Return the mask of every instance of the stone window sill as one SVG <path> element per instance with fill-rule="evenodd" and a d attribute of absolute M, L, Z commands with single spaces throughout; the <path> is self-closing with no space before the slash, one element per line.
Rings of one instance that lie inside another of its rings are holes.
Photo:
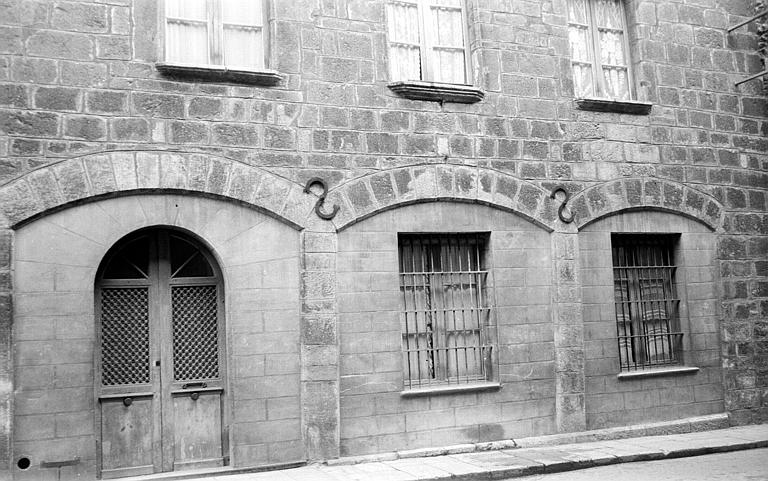
<path fill-rule="evenodd" d="M 414 81 L 396 81 L 388 84 L 388 88 L 400 96 L 406 98 L 414 100 L 421 100 L 443 102 L 468 103 L 474 103 L 478 102 L 484 98 L 484 92 L 480 89 L 471 85 L 457 84 L 449 84 L 432 82 Z"/>
<path fill-rule="evenodd" d="M 497 390 L 501 388 L 501 384 L 497 382 L 480 382 L 476 383 L 457 385 L 456 384 L 450 385 L 422 388 L 417 388 L 406 390 L 401 392 L 401 397 L 414 397 L 438 395 L 458 393 L 474 392 L 492 390 Z"/>
<path fill-rule="evenodd" d="M 177 64 L 157 63 L 156 68 L 164 75 L 172 77 L 198 80 L 234 82 L 254 85 L 273 86 L 279 83 L 282 78 L 280 74 L 276 71 L 267 69 L 261 70 L 242 70 L 228 69 L 224 67 L 184 65 Z"/>
<path fill-rule="evenodd" d="M 669 376 L 680 375 L 693 374 L 699 371 L 699 367 L 681 366 L 674 366 L 672 367 L 658 368 L 628 372 L 623 372 L 618 374 L 617 377 L 620 380 L 626 380 L 639 379 L 651 377 Z"/>
<path fill-rule="evenodd" d="M 649 102 L 630 100 L 624 101 L 596 98 L 583 98 L 574 100 L 579 109 L 584 110 L 603 112 L 610 112 L 631 114 L 638 115 L 646 115 L 650 113 L 653 104 Z"/>

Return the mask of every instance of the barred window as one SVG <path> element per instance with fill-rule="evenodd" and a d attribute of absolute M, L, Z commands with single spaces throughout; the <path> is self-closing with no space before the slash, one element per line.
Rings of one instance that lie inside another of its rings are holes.
<path fill-rule="evenodd" d="M 676 268 L 674 260 L 674 247 L 678 235 L 615 234 L 611 236 L 613 261 L 615 308 L 621 371 L 628 371 L 682 363 L 682 334 L 678 315 L 679 305 L 675 282 Z"/>
<path fill-rule="evenodd" d="M 575 98 L 605 98 L 615 100 L 631 100 L 633 96 L 631 78 L 631 63 L 628 56 L 627 32 L 623 0 L 568 0 L 569 38 Z"/>
<path fill-rule="evenodd" d="M 390 0 L 387 4 L 389 51 L 389 64 L 391 80 L 399 81 L 416 80 L 457 84 L 467 84 L 468 62 L 464 0 Z"/>
<path fill-rule="evenodd" d="M 266 0 L 165 0 L 165 61 L 173 64 L 202 67 L 225 67 L 229 69 L 256 70 L 265 68 L 265 43 L 264 15 Z"/>
<path fill-rule="evenodd" d="M 491 309 L 488 304 L 488 274 L 484 259 L 488 235 L 483 233 L 466 234 L 399 234 L 400 284 L 403 299 L 402 334 L 405 374 L 405 389 L 472 383 L 490 380 L 492 344 L 490 338 Z"/>

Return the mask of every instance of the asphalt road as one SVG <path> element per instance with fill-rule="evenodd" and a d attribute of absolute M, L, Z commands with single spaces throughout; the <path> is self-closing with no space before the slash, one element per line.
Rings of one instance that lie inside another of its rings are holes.
<path fill-rule="evenodd" d="M 677 459 L 620 464 L 561 473 L 531 476 L 519 478 L 509 478 L 521 481 L 592 481 L 597 480 L 646 481 L 759 481 L 768 480 L 768 448 L 764 448 Z"/>

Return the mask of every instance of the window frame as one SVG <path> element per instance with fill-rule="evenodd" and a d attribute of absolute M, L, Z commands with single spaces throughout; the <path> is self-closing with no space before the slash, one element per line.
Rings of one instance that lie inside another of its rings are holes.
<path fill-rule="evenodd" d="M 500 385 L 494 381 L 494 349 L 496 345 L 493 300 L 492 273 L 489 260 L 490 232 L 470 232 L 452 233 L 397 233 L 401 326 L 401 342 L 403 357 L 403 395 L 418 395 L 422 393 L 451 392 L 496 388 Z M 471 260 L 465 265 L 453 266 L 453 254 L 460 255 L 462 246 L 468 248 L 470 256 L 475 256 L 476 264 L 473 270 Z M 420 367 L 422 351 L 431 358 L 431 365 L 425 355 L 424 361 L 433 368 L 431 374 Z M 435 252 L 438 259 L 450 260 L 448 271 L 443 264 L 436 271 Z M 419 306 L 417 290 L 421 283 L 424 305 Z M 430 342 L 423 350 L 418 341 L 422 337 Z M 457 312 L 461 312 L 461 327 L 457 329 Z M 465 291 L 469 292 L 470 303 L 464 305 Z M 435 282 L 443 288 L 440 292 L 434 293 Z M 425 324 L 423 330 L 419 330 L 420 314 Z M 470 363 L 468 349 L 473 349 L 473 357 Z M 469 311 L 469 329 L 464 311 Z M 416 355 L 415 377 L 413 359 L 414 351 Z M 409 258 L 403 255 L 408 247 L 410 252 Z M 458 343 L 459 336 L 465 342 L 461 347 Z M 408 258 L 413 269 L 407 270 Z M 450 328 L 450 317 L 453 317 L 453 329 Z M 443 310 L 441 327 L 441 319 L 436 317 Z M 414 326 L 413 332 L 409 329 L 410 321 Z M 459 284 L 458 297 L 454 289 Z M 438 351 L 444 351 L 442 361 Z M 415 339 L 416 347 L 412 346 L 411 339 Z M 461 301 L 460 307 L 456 302 L 457 296 Z M 463 349 L 463 359 L 458 353 Z M 469 332 L 470 342 L 465 341 Z M 473 315 L 477 324 L 473 327 Z M 440 304 L 443 308 L 431 307 Z"/>
<path fill-rule="evenodd" d="M 685 267 L 677 264 L 677 253 L 680 241 L 680 234 L 670 233 L 610 233 L 613 280 L 613 299 L 616 328 L 619 368 L 621 374 L 647 372 L 662 369 L 678 369 L 684 367 L 685 335 L 682 307 L 684 300 L 680 295 L 680 279 L 677 271 Z M 642 281 L 661 281 L 663 294 L 662 299 L 644 297 L 644 284 L 648 290 L 648 284 Z M 657 263 L 656 252 L 654 252 L 654 263 L 643 264 L 639 249 L 658 249 L 662 258 L 662 264 Z M 647 325 L 660 320 L 666 322 L 666 331 L 662 334 L 649 333 Z M 647 317 L 662 309 L 662 302 L 664 317 Z M 659 342 L 661 343 L 663 358 L 659 359 Z M 652 358 L 651 351 L 655 351 L 657 359 Z M 665 254 L 668 262 L 663 264 Z M 631 249 L 628 255 L 626 249 Z M 621 291 L 618 298 L 617 291 Z"/>
<path fill-rule="evenodd" d="M 168 59 L 168 48 L 169 36 L 167 32 L 167 0 L 159 0 L 157 4 L 157 16 L 159 39 L 157 43 L 157 57 L 162 60 L 156 62 L 155 66 L 160 73 L 173 79 L 187 79 L 199 81 L 222 82 L 232 82 L 263 86 L 275 86 L 283 80 L 283 76 L 269 67 L 272 59 L 271 41 L 275 39 L 271 0 L 260 0 L 262 9 L 262 21 L 261 32 L 263 49 L 263 66 L 228 66 L 224 64 L 190 64 Z M 213 49 L 212 42 L 218 42 L 217 48 L 223 63 L 223 22 L 220 22 L 217 31 L 207 36 L 209 49 Z M 216 30 L 213 26 L 212 5 L 219 4 L 223 0 L 206 0 L 207 16 L 206 25 L 210 26 L 209 30 Z M 218 15 L 222 16 L 221 9 L 217 7 Z"/>
<path fill-rule="evenodd" d="M 209 62 L 204 64 L 186 63 L 168 58 L 169 50 L 168 19 L 181 17 L 168 17 L 168 0 L 161 4 L 159 11 L 162 23 L 163 39 L 163 58 L 166 64 L 191 67 L 216 69 L 220 68 L 244 71 L 259 71 L 266 70 L 269 64 L 269 0 L 255 0 L 261 2 L 262 18 L 262 24 L 259 28 L 262 41 L 262 65 L 258 66 L 235 65 L 229 66 L 224 62 L 225 55 L 224 44 L 224 27 L 222 2 L 227 0 L 205 0 L 206 6 L 206 15 L 208 58 Z"/>
<path fill-rule="evenodd" d="M 622 11 L 621 18 L 623 38 L 622 44 L 624 56 L 626 63 L 629 98 L 624 100 L 610 97 L 606 94 L 605 78 L 602 73 L 602 67 L 600 51 L 599 26 L 597 26 L 595 9 L 596 0 L 585 0 L 587 6 L 588 24 L 584 25 L 573 21 L 568 14 L 567 23 L 569 28 L 573 24 L 587 27 L 590 41 L 587 47 L 592 54 L 592 63 L 591 61 L 593 95 L 588 97 L 576 97 L 577 100 L 584 99 L 591 99 L 615 102 L 624 102 L 631 103 L 637 101 L 637 94 L 635 82 L 633 65 L 630 47 L 627 14 L 625 0 L 618 0 Z M 587 62 L 576 61 L 571 57 L 571 66 L 575 63 L 585 64 Z M 591 110 L 601 110 L 598 108 L 591 108 Z M 627 112 L 631 113 L 647 113 L 645 112 Z"/>
<path fill-rule="evenodd" d="M 426 82 L 450 85 L 460 85 L 473 86 L 474 82 L 471 66 L 471 52 L 469 46 L 469 36 L 467 6 L 466 0 L 460 0 L 461 6 L 452 8 L 460 8 L 462 20 L 463 49 L 464 57 L 464 83 L 446 82 L 435 78 L 434 65 L 434 48 L 438 46 L 435 41 L 435 33 L 432 29 L 427 27 L 427 17 L 431 18 L 431 13 L 427 13 L 430 9 L 441 6 L 435 4 L 435 0 L 388 0 L 387 5 L 401 3 L 399 4 L 416 5 L 418 14 L 419 36 L 420 78 L 416 79 L 400 78 L 393 78 L 391 67 L 391 55 L 388 55 L 388 73 L 392 82 Z M 390 23 L 392 19 L 387 7 L 386 19 L 387 25 L 387 51 L 390 52 L 392 41 L 389 37 Z"/>

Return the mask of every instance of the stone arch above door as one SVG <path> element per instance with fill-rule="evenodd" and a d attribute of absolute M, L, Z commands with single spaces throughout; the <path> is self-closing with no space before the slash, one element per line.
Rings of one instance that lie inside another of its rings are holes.
<path fill-rule="evenodd" d="M 315 196 L 305 194 L 299 184 L 244 163 L 209 154 L 182 152 L 150 151 L 112 151 L 63 160 L 41 167 L 0 187 L 0 226 L 13 227 L 50 212 L 54 212 L 72 204 L 86 202 L 103 197 L 145 192 L 192 192 L 207 196 L 224 198 L 255 207 L 297 228 L 304 226 L 316 200 Z"/>
<path fill-rule="evenodd" d="M 156 226 L 186 231 L 207 247 L 221 269 L 225 286 L 226 322 L 228 351 L 242 363 L 240 370 L 229 369 L 231 391 L 239 393 L 232 408 L 251 413 L 252 407 L 274 398 L 288 406 L 281 440 L 267 450 L 267 440 L 260 436 L 269 420 L 240 417 L 230 424 L 232 465 L 247 466 L 302 460 L 299 397 L 299 323 L 300 232 L 260 210 L 220 199 L 177 193 L 139 193 L 114 198 L 104 198 L 66 208 L 23 224 L 15 231 L 13 261 L 14 283 L 13 326 L 14 367 L 15 371 L 12 456 L 14 460 L 24 455 L 32 463 L 25 475 L 34 477 L 41 472 L 40 462 L 49 459 L 55 447 L 56 459 L 80 459 L 76 472 L 89 477 L 96 469 L 96 444 L 93 418 L 95 409 L 93 373 L 95 333 L 94 287 L 98 266 L 109 249 L 124 236 L 143 228 Z M 55 426 L 49 420 L 55 417 L 67 429 L 52 430 L 35 438 L 25 435 L 31 426 Z M 278 374 L 261 367 L 267 355 L 280 361 L 271 366 Z M 267 394 L 253 387 L 268 384 L 275 387 Z"/>

